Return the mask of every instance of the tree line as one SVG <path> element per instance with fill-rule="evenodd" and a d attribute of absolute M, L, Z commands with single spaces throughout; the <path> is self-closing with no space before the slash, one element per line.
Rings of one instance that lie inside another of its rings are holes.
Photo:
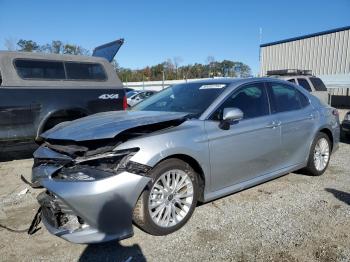
<path fill-rule="evenodd" d="M 6 39 L 5 42 L 5 46 L 6 46 L 8 50 L 14 50 L 28 52 L 39 52 L 59 54 L 63 54 L 84 55 L 88 55 L 90 54 L 88 50 L 76 44 L 66 43 L 62 41 L 58 40 L 54 40 L 49 43 L 45 43 L 47 44 L 40 45 L 36 42 L 32 40 L 29 40 L 21 39 L 15 44 L 14 44 L 12 39 Z"/>
<path fill-rule="evenodd" d="M 174 57 L 156 65 L 146 67 L 139 69 L 133 69 L 121 67 L 115 60 L 112 63 L 122 81 L 127 82 L 152 81 L 163 80 L 189 79 L 196 78 L 225 77 L 247 77 L 251 75 L 251 70 L 249 66 L 241 62 L 228 60 L 216 61 L 214 57 L 208 56 L 205 63 L 197 63 L 185 65 L 179 65 L 183 62 L 181 57 Z M 14 50 L 30 52 L 40 52 L 60 54 L 86 55 L 90 55 L 90 52 L 86 49 L 77 44 L 65 43 L 59 40 L 54 40 L 49 43 L 41 45 L 32 40 L 27 40 L 21 39 L 15 44 L 9 40 L 5 40 L 5 46 L 10 50 Z"/>
<path fill-rule="evenodd" d="M 123 82 L 153 81 L 167 79 L 165 80 L 188 79 L 199 78 L 222 77 L 247 77 L 251 75 L 251 70 L 249 66 L 241 62 L 233 61 L 229 60 L 217 61 L 214 58 L 204 64 L 198 63 L 179 66 L 175 59 L 168 59 L 164 62 L 153 66 L 147 66 L 141 69 L 130 69 L 117 66 L 116 70 L 117 70 L 119 76 Z"/>

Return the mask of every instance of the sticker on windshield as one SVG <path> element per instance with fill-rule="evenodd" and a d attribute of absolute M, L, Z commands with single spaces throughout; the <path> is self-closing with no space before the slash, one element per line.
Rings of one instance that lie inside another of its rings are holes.
<path fill-rule="evenodd" d="M 203 85 L 198 89 L 218 89 L 222 88 L 226 86 L 226 84 L 209 84 L 207 85 Z"/>

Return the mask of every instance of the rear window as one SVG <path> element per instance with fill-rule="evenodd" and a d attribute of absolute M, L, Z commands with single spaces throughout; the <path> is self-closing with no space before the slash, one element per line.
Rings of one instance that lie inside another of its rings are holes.
<path fill-rule="evenodd" d="M 67 79 L 72 80 L 105 80 L 106 76 L 103 68 L 100 64 L 92 63 L 87 63 L 69 62 L 65 62 L 65 64 L 67 75 Z"/>
<path fill-rule="evenodd" d="M 298 78 L 298 82 L 300 86 L 301 86 L 305 89 L 310 92 L 312 92 L 312 90 L 307 80 L 302 78 Z"/>
<path fill-rule="evenodd" d="M 49 61 L 21 60 L 17 59 L 15 62 L 15 66 L 18 74 L 21 78 L 26 79 L 36 79 L 65 80 L 65 74 L 64 69 L 63 62 Z"/>
<path fill-rule="evenodd" d="M 19 76 L 24 79 L 47 80 L 86 80 L 99 81 L 107 79 L 105 72 L 102 65 L 97 63 L 66 62 L 60 61 L 31 60 L 25 59 L 16 59 L 14 63 L 16 69 Z"/>
<path fill-rule="evenodd" d="M 312 83 L 316 91 L 327 91 L 327 89 L 323 82 L 320 78 L 313 77 L 311 78 L 310 79 L 310 80 Z"/>

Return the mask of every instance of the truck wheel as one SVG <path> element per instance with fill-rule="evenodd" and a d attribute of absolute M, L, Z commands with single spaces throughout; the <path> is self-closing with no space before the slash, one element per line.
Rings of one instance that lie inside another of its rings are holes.
<path fill-rule="evenodd" d="M 327 168 L 330 160 L 331 150 L 331 144 L 329 138 L 326 134 L 322 133 L 318 133 L 313 142 L 311 148 L 309 155 L 308 163 L 306 169 L 306 171 L 312 175 L 317 176 L 319 176 L 323 174 Z"/>
<path fill-rule="evenodd" d="M 173 158 L 165 160 L 156 166 L 151 172 L 152 182 L 143 192 L 139 198 L 134 210 L 133 217 L 134 223 L 143 230 L 153 235 L 167 235 L 181 228 L 189 219 L 192 215 L 197 203 L 198 191 L 198 175 L 189 164 L 181 160 Z"/>

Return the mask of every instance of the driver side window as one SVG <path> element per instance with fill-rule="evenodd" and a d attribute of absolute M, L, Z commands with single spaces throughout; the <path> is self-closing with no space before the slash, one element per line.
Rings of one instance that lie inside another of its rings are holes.
<path fill-rule="evenodd" d="M 228 97 L 224 102 L 214 113 L 210 119 L 220 121 L 222 118 L 224 108 L 239 108 L 243 113 L 243 119 L 249 119 L 262 116 L 269 114 L 269 105 L 266 90 L 263 83 L 258 83 L 254 84 L 250 84 L 240 88 Z"/>

